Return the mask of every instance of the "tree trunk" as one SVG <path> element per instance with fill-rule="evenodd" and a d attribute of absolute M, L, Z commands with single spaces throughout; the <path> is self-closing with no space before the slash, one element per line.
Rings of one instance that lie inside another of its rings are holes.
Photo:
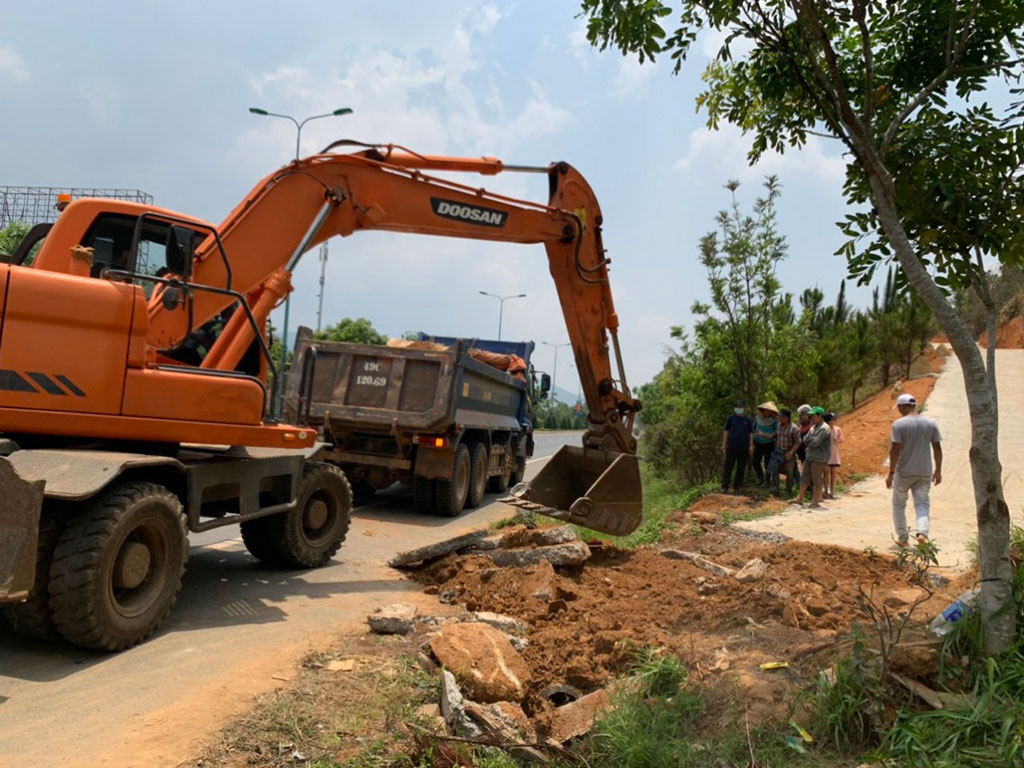
<path fill-rule="evenodd" d="M 1013 607 L 1012 570 L 1009 557 L 1009 511 L 1004 499 L 999 458 L 994 371 L 990 379 L 978 346 L 966 325 L 955 311 L 916 255 L 896 210 L 891 179 L 883 168 L 864 163 L 881 226 L 909 282 L 928 307 L 948 339 L 962 366 L 971 422 L 971 445 L 969 454 L 975 495 L 978 530 L 978 556 L 981 579 L 981 616 L 984 629 L 986 651 L 992 655 L 1011 648 L 1015 634 L 1015 614 Z"/>

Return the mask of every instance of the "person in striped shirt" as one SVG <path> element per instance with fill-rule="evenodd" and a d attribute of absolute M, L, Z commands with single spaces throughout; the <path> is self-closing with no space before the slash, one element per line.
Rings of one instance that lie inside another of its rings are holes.
<path fill-rule="evenodd" d="M 801 443 L 800 429 L 790 420 L 792 415 L 789 409 L 783 408 L 780 412 L 780 422 L 776 439 L 776 455 L 775 470 L 772 475 L 772 485 L 775 492 L 780 493 L 780 474 L 786 474 L 786 498 L 791 497 L 794 487 L 799 487 L 800 475 L 797 465 L 796 455 Z"/>

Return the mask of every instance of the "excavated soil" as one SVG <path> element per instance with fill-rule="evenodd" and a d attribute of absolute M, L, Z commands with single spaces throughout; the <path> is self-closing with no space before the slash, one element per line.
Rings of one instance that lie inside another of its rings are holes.
<path fill-rule="evenodd" d="M 1019 349 L 1024 348 L 1024 317 L 1019 316 L 1004 323 L 997 328 L 996 335 L 996 349 Z M 986 330 L 979 339 L 979 343 L 982 347 L 987 349 L 988 345 L 988 334 Z"/>
<path fill-rule="evenodd" d="M 551 684 L 569 684 L 584 693 L 600 688 L 631 665 L 639 648 L 662 647 L 685 659 L 694 677 L 712 692 L 724 718 L 747 712 L 758 721 L 789 717 L 789 687 L 802 684 L 831 661 L 854 623 L 865 621 L 858 607 L 858 584 L 874 591 L 880 601 L 893 590 L 907 588 L 909 575 L 894 568 L 891 558 L 796 542 L 774 543 L 750 538 L 724 526 L 693 536 L 682 526 L 670 533 L 663 546 L 699 552 L 717 563 L 736 568 L 757 557 L 768 565 L 766 577 L 754 583 L 742 584 L 730 577 L 718 578 L 689 561 L 670 559 L 653 549 L 621 550 L 602 542 L 590 542 L 594 555 L 582 566 L 554 568 L 547 564 L 514 568 L 497 568 L 486 558 L 451 555 L 419 571 L 414 577 L 469 609 L 509 614 L 529 623 L 528 646 L 522 653 L 534 676 L 523 707 L 542 730 L 554 707 L 540 693 Z M 922 621 L 942 609 L 951 599 L 943 590 L 919 610 Z M 789 668 L 763 672 L 760 663 L 788 660 Z"/>

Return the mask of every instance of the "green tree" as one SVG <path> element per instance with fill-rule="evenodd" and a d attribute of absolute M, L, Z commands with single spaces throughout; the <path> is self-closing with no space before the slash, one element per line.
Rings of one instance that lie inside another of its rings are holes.
<path fill-rule="evenodd" d="M 676 28 L 667 35 L 662 23 L 673 10 L 658 0 L 582 0 L 592 44 L 638 53 L 641 62 L 664 52 L 673 57 L 678 72 L 699 32 L 708 29 L 726 33 L 718 58 L 704 72 L 705 89 L 697 98 L 713 128 L 725 120 L 752 134 L 749 158 L 753 163 L 766 151 L 804 145 L 809 135 L 817 133 L 839 140 L 849 154 L 847 197 L 853 203 L 870 203 L 868 224 L 878 227 L 904 278 L 926 305 L 948 338 L 963 368 L 971 421 L 971 465 L 976 501 L 982 593 L 980 603 L 986 646 L 993 653 L 1010 647 L 1015 634 L 1009 543 L 1009 513 L 1004 497 L 998 452 L 995 380 L 969 331 L 947 296 L 947 291 L 966 284 L 978 289 L 981 257 L 987 253 L 1006 261 L 1019 260 L 1022 223 L 1019 214 L 965 238 L 966 252 L 934 218 L 937 208 L 914 185 L 916 157 L 935 160 L 945 152 L 964 164 L 976 149 L 992 161 L 975 166 L 981 177 L 971 188 L 988 198 L 1002 178 L 1008 186 L 1018 186 L 1024 140 L 1019 113 L 1003 120 L 976 110 L 971 97 L 984 92 L 993 78 L 1009 81 L 1021 74 L 1021 49 L 1024 44 L 1024 3 L 1001 0 L 704 0 L 681 0 Z M 845 252 L 852 268 L 860 266 L 855 246 Z M 733 46 L 740 39 L 750 51 L 733 58 Z M 942 177 L 964 179 L 955 169 Z M 952 224 L 967 223 L 959 214 Z"/>
<path fill-rule="evenodd" d="M 8 261 L 29 230 L 29 226 L 19 221 L 13 221 L 5 228 L 0 231 L 0 261 Z"/>
<path fill-rule="evenodd" d="M 387 343 L 388 337 L 375 329 L 367 318 L 352 318 L 344 317 L 336 324 L 327 326 L 324 330 L 315 332 L 314 338 L 321 340 L 366 344 L 383 345 Z"/>

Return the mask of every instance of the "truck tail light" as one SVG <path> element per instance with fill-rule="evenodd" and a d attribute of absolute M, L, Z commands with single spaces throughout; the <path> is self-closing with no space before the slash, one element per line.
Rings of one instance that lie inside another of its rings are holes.
<path fill-rule="evenodd" d="M 417 444 L 423 446 L 435 448 L 447 448 L 449 444 L 448 438 L 442 436 L 418 435 L 416 439 Z"/>

